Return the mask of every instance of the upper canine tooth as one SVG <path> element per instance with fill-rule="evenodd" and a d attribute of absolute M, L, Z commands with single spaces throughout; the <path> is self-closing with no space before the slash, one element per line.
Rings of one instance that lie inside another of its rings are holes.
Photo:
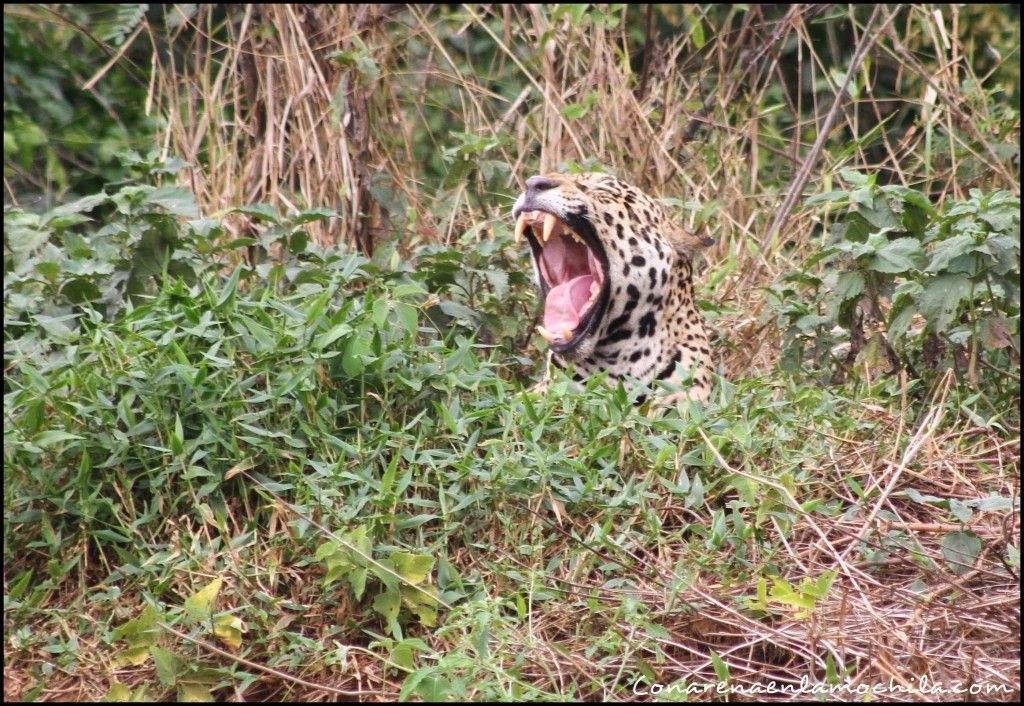
<path fill-rule="evenodd" d="M 525 213 L 521 213 L 517 220 L 515 228 L 515 242 L 519 242 L 523 237 L 524 232 L 528 225 Z"/>
<path fill-rule="evenodd" d="M 543 241 L 547 242 L 551 236 L 554 227 L 558 219 L 552 214 L 549 213 L 544 215 L 543 232 Z"/>

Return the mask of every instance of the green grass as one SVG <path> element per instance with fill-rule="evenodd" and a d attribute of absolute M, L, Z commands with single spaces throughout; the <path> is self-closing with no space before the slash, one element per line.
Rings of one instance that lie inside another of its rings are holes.
<path fill-rule="evenodd" d="M 891 377 L 831 389 L 772 374 L 719 381 L 710 404 L 652 414 L 623 389 L 594 379 L 582 391 L 558 373 L 544 395 L 525 392 L 520 358 L 503 347 L 481 345 L 464 326 L 436 327 L 426 315 L 439 297 L 424 286 L 436 273 L 413 269 L 388 273 L 361 257 L 339 253 L 306 264 L 299 279 L 270 282 L 245 265 L 228 278 L 205 269 L 191 286 L 175 279 L 108 319 L 88 309 L 54 340 L 38 318 L 9 343 L 5 438 L 8 648 L 39 691 L 64 674 L 75 674 L 82 696 L 100 697 L 116 682 L 150 698 L 206 692 L 250 698 L 312 696 L 313 682 L 381 695 L 487 699 L 630 698 L 635 682 L 714 681 L 724 669 L 739 684 L 789 675 L 793 658 L 823 680 L 826 664 L 865 679 L 878 670 L 867 654 L 837 653 L 801 641 L 835 620 L 850 586 L 886 586 L 874 609 L 921 606 L 920 591 L 948 591 L 959 568 L 932 542 L 875 525 L 857 542 L 865 512 L 886 496 L 880 519 L 961 522 L 985 539 L 983 583 L 1000 596 L 1017 551 L 989 533 L 1013 507 L 1017 416 L 987 424 L 984 403 L 956 385 L 935 390 Z M 894 493 L 887 476 L 922 432 L 930 445 L 909 462 Z M 147 605 L 166 629 L 152 633 L 136 624 Z M 968 619 L 949 594 L 936 600 L 949 616 Z M 970 464 L 970 489 L 949 481 L 963 471 L 948 464 Z M 223 582 L 216 596 L 191 600 L 215 579 Z M 284 681 L 263 669 L 279 670 L 305 682 Z M 790 626 L 788 640 L 771 633 L 779 625 Z M 844 574 L 838 554 L 859 567 Z"/>

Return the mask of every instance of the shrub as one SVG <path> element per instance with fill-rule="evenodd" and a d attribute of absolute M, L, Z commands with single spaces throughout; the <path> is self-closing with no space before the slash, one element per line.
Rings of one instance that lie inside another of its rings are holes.
<path fill-rule="evenodd" d="M 973 188 L 966 200 L 950 202 L 938 210 L 921 193 L 899 185 L 877 186 L 875 178 L 844 169 L 842 176 L 854 188 L 810 197 L 806 205 L 842 210 L 831 226 L 827 245 L 770 289 L 784 326 L 783 368 L 792 371 L 807 362 L 838 380 L 866 365 L 890 372 L 905 368 L 918 376 L 953 366 L 976 386 L 983 367 L 993 372 L 1019 364 L 1020 291 L 1017 281 L 1020 247 L 1019 199 L 1004 191 L 985 193 Z M 1006 381 L 1006 376 L 996 375 L 995 382 Z"/>

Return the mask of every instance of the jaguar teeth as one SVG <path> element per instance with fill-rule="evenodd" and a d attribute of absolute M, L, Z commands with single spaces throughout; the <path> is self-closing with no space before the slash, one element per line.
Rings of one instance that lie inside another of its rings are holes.
<path fill-rule="evenodd" d="M 521 213 L 517 221 L 515 229 L 515 242 L 517 243 L 522 240 L 525 231 L 528 226 L 526 215 Z"/>
<path fill-rule="evenodd" d="M 573 230 L 569 229 L 568 232 L 572 239 L 577 242 L 581 244 L 586 245 L 585 241 Z"/>
<path fill-rule="evenodd" d="M 572 338 L 572 334 L 570 330 L 564 329 L 561 334 L 557 334 L 547 329 L 542 325 L 538 325 L 536 329 L 547 341 L 552 342 L 558 341 L 560 339 L 568 341 Z"/>
<path fill-rule="evenodd" d="M 557 219 L 553 214 L 547 213 L 544 218 L 542 241 L 547 242 L 551 236 L 555 225 L 556 225 Z"/>

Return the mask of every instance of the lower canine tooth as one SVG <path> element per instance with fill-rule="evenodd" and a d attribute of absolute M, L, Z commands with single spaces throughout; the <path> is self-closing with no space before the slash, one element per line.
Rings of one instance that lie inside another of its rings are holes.
<path fill-rule="evenodd" d="M 542 325 L 538 325 L 537 330 L 544 338 L 550 342 L 556 340 L 557 336 Z"/>
<path fill-rule="evenodd" d="M 543 241 L 547 241 L 550 237 L 557 220 L 557 218 L 552 214 L 545 214 L 543 226 Z"/>

